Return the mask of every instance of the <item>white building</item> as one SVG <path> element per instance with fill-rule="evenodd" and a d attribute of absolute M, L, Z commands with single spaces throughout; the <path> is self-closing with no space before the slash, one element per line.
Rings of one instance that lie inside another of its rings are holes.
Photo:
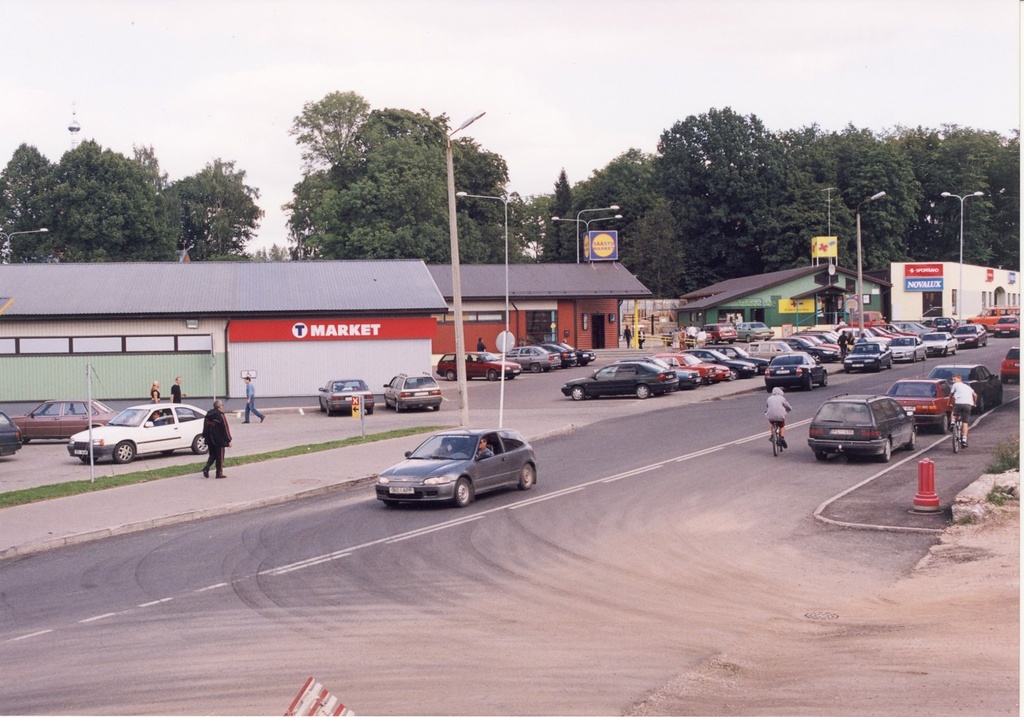
<path fill-rule="evenodd" d="M 961 319 L 978 315 L 982 310 L 994 306 L 1020 306 L 1020 270 L 998 269 L 965 264 L 961 266 L 958 262 L 896 262 L 891 264 L 891 319 L 896 320 L 915 320 L 945 316 Z M 957 315 L 962 300 L 962 316 Z"/>

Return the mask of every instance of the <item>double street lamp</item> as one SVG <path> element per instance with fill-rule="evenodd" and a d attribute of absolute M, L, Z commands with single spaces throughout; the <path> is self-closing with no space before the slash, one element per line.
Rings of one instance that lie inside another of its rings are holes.
<path fill-rule="evenodd" d="M 510 335 L 509 302 L 509 255 L 508 232 L 508 196 L 475 195 L 464 192 L 457 192 L 455 197 L 479 198 L 500 201 L 504 204 L 504 235 L 505 257 L 505 341 Z M 504 364 L 507 347 L 497 347 L 501 352 L 502 363 L 499 408 L 498 428 L 503 428 L 503 415 L 505 380 L 505 369 Z"/>
<path fill-rule="evenodd" d="M 467 120 L 446 136 L 447 183 L 448 187 L 453 297 L 455 318 L 456 368 L 457 372 L 460 408 L 460 426 L 469 426 L 468 388 L 465 362 L 466 358 L 463 315 L 462 308 L 461 275 L 459 261 L 455 186 L 454 181 L 453 156 L 451 140 L 452 136 L 470 125 L 486 113 L 482 112 Z"/>
<path fill-rule="evenodd" d="M 0 231 L 0 237 L 3 241 L 3 248 L 2 252 L 3 258 L 2 263 L 6 265 L 10 263 L 10 257 L 12 249 L 11 244 L 11 238 L 18 235 L 41 233 L 46 233 L 50 230 L 46 228 L 40 228 L 40 229 L 7 233 Z"/>
<path fill-rule="evenodd" d="M 567 218 L 552 217 L 552 221 L 574 221 L 576 224 L 576 263 L 580 264 L 580 239 L 579 224 L 584 223 L 589 231 L 589 223 L 609 219 L 617 219 L 623 216 L 618 214 L 612 217 L 602 217 L 589 220 L 582 220 L 581 217 L 583 213 L 606 211 L 617 211 L 621 208 L 617 205 L 611 205 L 607 207 L 586 209 L 579 211 L 575 220 Z"/>
<path fill-rule="evenodd" d="M 858 320 L 859 326 L 858 337 L 863 336 L 864 332 L 863 280 L 862 261 L 861 222 L 861 206 L 872 201 L 878 200 L 886 195 L 886 191 L 882 191 L 862 201 L 857 205 L 856 212 L 856 232 L 857 254 L 857 287 L 858 295 L 857 299 L 858 311 Z"/>
<path fill-rule="evenodd" d="M 960 246 L 959 259 L 959 284 L 956 309 L 958 321 L 963 321 L 962 308 L 963 286 L 963 265 L 964 211 L 964 204 L 967 199 L 973 197 L 979 197 L 984 195 L 982 191 L 977 191 L 971 194 L 961 196 L 946 192 L 942 192 L 941 196 L 945 198 L 953 197 L 959 200 L 961 205 L 959 239 Z"/>

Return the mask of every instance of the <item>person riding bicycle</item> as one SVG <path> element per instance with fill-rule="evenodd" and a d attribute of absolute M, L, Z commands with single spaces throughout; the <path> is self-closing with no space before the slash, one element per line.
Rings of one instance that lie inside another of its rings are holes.
<path fill-rule="evenodd" d="M 771 395 L 767 398 L 765 415 L 769 422 L 770 428 L 778 426 L 781 447 L 787 450 L 788 446 L 785 439 L 785 434 L 786 414 L 793 409 L 786 399 L 782 387 L 774 387 Z"/>
<path fill-rule="evenodd" d="M 954 402 L 953 415 L 960 418 L 961 422 L 962 439 L 961 444 L 964 448 L 968 447 L 968 437 L 969 421 L 972 410 L 977 402 L 977 395 L 971 386 L 963 382 L 963 376 L 955 373 L 952 378 L 951 396 Z"/>

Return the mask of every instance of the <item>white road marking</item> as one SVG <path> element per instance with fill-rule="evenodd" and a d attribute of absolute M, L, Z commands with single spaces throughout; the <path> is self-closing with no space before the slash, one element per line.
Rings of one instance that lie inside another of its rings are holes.
<path fill-rule="evenodd" d="M 7 642 L 14 642 L 31 638 L 47 634 L 54 631 L 51 629 L 46 629 L 24 635 L 17 637 L 8 639 Z"/>

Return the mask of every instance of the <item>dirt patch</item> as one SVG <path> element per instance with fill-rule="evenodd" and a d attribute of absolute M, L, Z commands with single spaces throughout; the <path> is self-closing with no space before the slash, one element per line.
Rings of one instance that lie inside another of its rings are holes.
<path fill-rule="evenodd" d="M 1019 577 L 1020 555 L 1019 506 L 1016 502 L 994 509 L 982 523 L 952 526 L 908 576 L 875 596 L 837 604 L 834 611 L 808 611 L 787 619 L 774 618 L 753 629 L 740 643 L 681 674 L 630 708 L 627 715 L 787 715 L 964 714 L 1019 714 Z"/>

